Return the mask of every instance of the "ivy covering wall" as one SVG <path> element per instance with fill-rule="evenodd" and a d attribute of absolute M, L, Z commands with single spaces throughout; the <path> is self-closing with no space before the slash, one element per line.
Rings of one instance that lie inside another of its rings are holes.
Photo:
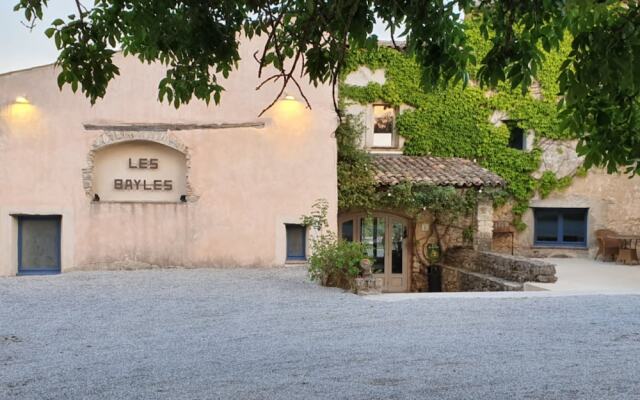
<path fill-rule="evenodd" d="M 527 208 L 530 199 L 538 189 L 543 197 L 555 189 L 569 186 L 571 178 L 558 178 L 551 172 L 546 172 L 539 180 L 532 177 L 532 173 L 540 167 L 541 149 L 535 148 L 528 152 L 508 147 L 510 133 L 505 123 L 497 127 L 490 121 L 490 116 L 497 110 L 505 112 L 510 120 L 525 131 L 534 130 L 536 138 L 569 139 L 559 128 L 557 117 L 558 72 L 565 53 L 570 50 L 570 42 L 567 38 L 559 49 L 548 56 L 542 70 L 537 71 L 538 87 L 532 89 L 532 93 L 526 94 L 503 85 L 491 90 L 475 85 L 473 79 L 476 71 L 471 71 L 471 82 L 464 90 L 461 84 L 426 92 L 420 86 L 420 69 L 411 57 L 395 49 L 382 47 L 371 51 L 354 51 L 350 54 L 340 89 L 341 100 L 367 104 L 381 101 L 397 106 L 404 104 L 411 106 L 415 109 L 403 112 L 397 119 L 397 131 L 406 139 L 404 153 L 410 155 L 428 155 L 448 157 L 461 157 L 474 160 L 484 167 L 502 176 L 508 183 L 507 192 L 515 201 L 514 212 L 517 226 L 521 224 L 519 217 Z M 386 80 L 384 84 L 370 83 L 364 87 L 347 85 L 343 82 L 347 75 L 364 65 L 372 70 L 384 69 Z M 481 58 L 489 46 L 480 35 L 479 23 L 468 17 L 468 33 Z"/>

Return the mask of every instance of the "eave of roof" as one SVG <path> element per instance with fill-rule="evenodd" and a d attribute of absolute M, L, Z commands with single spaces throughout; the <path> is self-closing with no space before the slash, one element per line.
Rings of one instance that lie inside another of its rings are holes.
<path fill-rule="evenodd" d="M 463 158 L 422 156 L 388 155 L 372 154 L 372 165 L 376 182 L 380 185 L 391 186 L 406 182 L 440 186 L 450 186 L 459 188 L 470 187 L 497 187 L 504 186 L 505 182 L 501 177 L 471 161 Z"/>

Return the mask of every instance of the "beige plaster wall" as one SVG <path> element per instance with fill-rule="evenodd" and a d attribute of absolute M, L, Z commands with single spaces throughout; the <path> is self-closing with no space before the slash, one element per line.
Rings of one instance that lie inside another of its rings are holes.
<path fill-rule="evenodd" d="M 285 259 L 285 223 L 299 221 L 301 215 L 308 212 L 315 199 L 324 198 L 329 201 L 331 225 L 335 228 L 337 195 L 336 174 L 336 146 L 332 133 L 337 125 L 329 86 L 303 86 L 314 110 L 308 110 L 299 102 L 281 101 L 260 120 L 266 123 L 265 128 L 240 128 L 165 132 L 169 138 L 184 145 L 190 155 L 188 178 L 193 197 L 187 203 L 93 202 L 83 186 L 83 169 L 88 167 L 88 154 L 103 132 L 84 130 L 83 123 L 237 123 L 256 121 L 259 113 L 277 95 L 278 85 L 268 85 L 256 93 L 258 66 L 251 56 L 261 43 L 252 42 L 243 44 L 241 67 L 222 85 L 226 88 L 220 107 L 196 101 L 177 110 L 157 101 L 157 86 L 165 71 L 161 65 L 142 65 L 135 58 L 116 57 L 122 73 L 110 86 L 106 97 L 92 107 L 83 95 L 57 90 L 56 73 L 52 65 L 0 76 L 0 275 L 14 275 L 17 269 L 14 255 L 16 246 L 14 214 L 62 214 L 62 270 L 120 266 L 131 267 L 151 265 L 214 266 L 282 265 Z M 28 96 L 31 105 L 12 104 L 16 96 Z"/>

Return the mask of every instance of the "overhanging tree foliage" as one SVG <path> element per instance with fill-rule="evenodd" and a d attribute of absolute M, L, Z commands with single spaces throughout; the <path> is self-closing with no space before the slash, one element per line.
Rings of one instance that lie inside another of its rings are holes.
<path fill-rule="evenodd" d="M 112 61 L 116 46 L 146 62 L 160 62 L 168 66 L 166 76 L 159 83 L 159 99 L 171 102 L 177 107 L 195 98 L 219 103 L 223 88 L 218 81 L 218 75 L 228 76 L 240 60 L 238 48 L 240 35 L 266 37 L 264 49 L 255 55 L 263 82 L 276 82 L 282 87 L 274 103 L 288 87 L 296 87 L 305 98 L 294 71 L 301 69 L 312 84 L 331 83 L 335 89 L 349 48 L 371 48 L 377 43 L 372 33 L 376 18 L 384 21 L 392 33 L 407 38 L 407 49 L 422 67 L 422 86 L 427 89 L 451 82 L 468 83 L 469 68 L 477 68 L 479 85 L 492 87 L 504 81 L 526 93 L 548 52 L 557 48 L 567 33 L 572 39 L 572 48 L 560 71 L 558 100 L 564 129 L 570 130 L 579 140 L 578 151 L 586 157 L 586 165 L 606 166 L 611 172 L 625 166 L 629 172 L 640 174 L 640 6 L 637 0 L 540 0 L 518 1 L 462 0 L 327 0 L 96 0 L 91 6 L 76 0 L 78 13 L 54 21 L 45 34 L 54 39 L 60 53 L 57 64 L 62 68 L 57 81 L 61 87 L 68 83 L 74 91 L 79 88 L 94 102 L 105 95 L 109 83 L 119 71 Z M 481 31 L 491 47 L 481 59 L 476 59 L 476 51 L 469 42 L 461 12 L 478 14 L 482 18 Z M 20 0 L 14 10 L 23 12 L 27 21 L 33 23 L 42 19 L 48 0 Z M 279 71 L 270 77 L 261 75 L 267 66 Z"/>

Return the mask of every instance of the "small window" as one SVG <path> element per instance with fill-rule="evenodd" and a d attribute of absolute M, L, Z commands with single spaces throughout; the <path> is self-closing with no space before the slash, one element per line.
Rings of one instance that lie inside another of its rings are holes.
<path fill-rule="evenodd" d="M 588 210 L 581 208 L 562 208 L 558 209 L 550 208 L 535 208 L 534 213 L 535 226 L 534 229 L 534 241 L 536 245 L 551 245 L 568 246 L 585 247 L 587 236 L 587 222 Z"/>
<path fill-rule="evenodd" d="M 509 147 L 520 150 L 526 150 L 526 136 L 524 130 L 513 123 L 507 125 L 510 132 Z"/>
<path fill-rule="evenodd" d="M 44 274 L 59 273 L 61 269 L 61 216 L 18 216 L 18 273 L 22 275 L 33 274 Z"/>
<path fill-rule="evenodd" d="M 306 230 L 305 226 L 296 224 L 286 224 L 286 238 L 287 260 L 306 260 Z"/>
<path fill-rule="evenodd" d="M 373 135 L 372 146 L 375 148 L 392 148 L 397 147 L 397 141 L 395 135 L 395 120 L 396 110 L 392 106 L 385 104 L 377 104 L 373 106 L 374 121 L 373 122 Z"/>

